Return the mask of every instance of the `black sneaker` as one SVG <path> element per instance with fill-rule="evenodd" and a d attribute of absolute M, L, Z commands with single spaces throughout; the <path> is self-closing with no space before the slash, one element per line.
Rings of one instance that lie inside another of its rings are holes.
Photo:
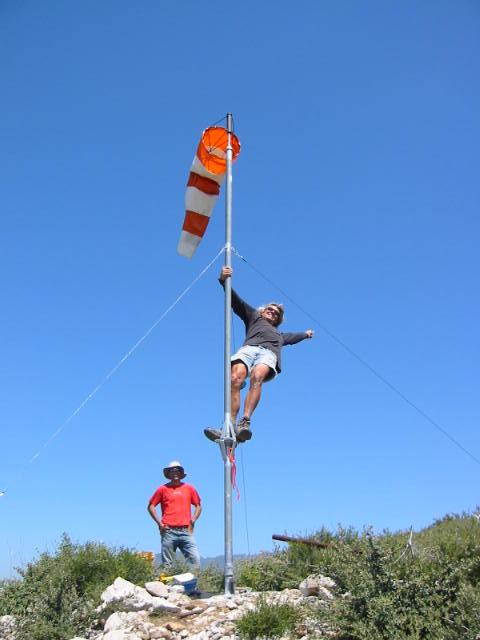
<path fill-rule="evenodd" d="M 250 427 L 250 419 L 244 416 L 236 425 L 236 436 L 237 442 L 242 443 L 247 441 L 251 439 L 252 433 Z"/>
<path fill-rule="evenodd" d="M 205 428 L 204 431 L 204 435 L 210 440 L 214 442 L 219 441 L 217 440 L 221 439 L 222 434 L 220 430 L 219 429 L 211 428 Z"/>

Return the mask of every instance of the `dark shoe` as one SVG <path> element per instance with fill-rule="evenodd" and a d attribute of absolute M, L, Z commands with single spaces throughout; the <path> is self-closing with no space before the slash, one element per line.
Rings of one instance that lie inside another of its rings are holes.
<path fill-rule="evenodd" d="M 237 442 L 242 443 L 247 441 L 251 439 L 252 433 L 250 427 L 250 418 L 244 417 L 237 423 L 236 430 L 236 436 Z"/>
<path fill-rule="evenodd" d="M 219 429 L 209 428 L 205 428 L 204 431 L 205 436 L 210 440 L 214 442 L 219 441 L 217 440 L 221 439 L 222 434 L 220 430 Z"/>

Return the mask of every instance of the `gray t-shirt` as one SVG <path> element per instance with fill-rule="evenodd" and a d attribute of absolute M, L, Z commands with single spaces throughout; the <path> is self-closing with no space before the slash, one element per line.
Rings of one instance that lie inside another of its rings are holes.
<path fill-rule="evenodd" d="M 281 350 L 283 346 L 295 344 L 307 338 L 306 332 L 288 333 L 283 333 L 263 318 L 258 310 L 252 307 L 239 296 L 232 288 L 232 308 L 235 314 L 241 318 L 245 324 L 246 336 L 243 345 L 257 346 L 261 346 L 270 350 L 276 355 L 277 359 L 276 369 L 277 373 L 281 373 Z"/>

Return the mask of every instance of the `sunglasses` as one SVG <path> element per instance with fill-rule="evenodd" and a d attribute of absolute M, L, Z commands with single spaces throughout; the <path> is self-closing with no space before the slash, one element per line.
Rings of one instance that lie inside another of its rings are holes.
<path fill-rule="evenodd" d="M 280 311 L 275 307 L 266 307 L 265 311 L 268 311 L 276 315 L 276 316 L 280 316 Z"/>

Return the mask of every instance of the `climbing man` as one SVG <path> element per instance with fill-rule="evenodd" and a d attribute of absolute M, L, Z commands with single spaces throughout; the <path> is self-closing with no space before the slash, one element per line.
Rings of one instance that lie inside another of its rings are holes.
<path fill-rule="evenodd" d="M 201 501 L 199 495 L 193 485 L 181 482 L 186 476 L 184 469 L 178 460 L 173 460 L 163 470 L 164 476 L 170 481 L 159 487 L 150 499 L 148 505 L 148 512 L 159 528 L 161 536 L 161 554 L 162 564 L 168 569 L 174 563 L 177 547 L 181 551 L 186 560 L 195 569 L 200 568 L 200 555 L 193 534 L 194 525 L 201 513 Z M 162 515 L 161 520 L 158 516 L 156 508 L 160 503 Z M 191 510 L 192 505 L 194 509 L 193 516 Z"/>
<path fill-rule="evenodd" d="M 246 378 L 250 376 L 250 387 L 245 399 L 243 416 L 236 425 L 235 429 L 237 442 L 245 442 L 253 436 L 250 426 L 251 417 L 260 400 L 263 383 L 271 380 L 281 372 L 281 350 L 283 346 L 295 344 L 305 339 L 311 339 L 315 333 L 310 329 L 299 333 L 280 333 L 277 328 L 283 322 L 284 310 L 283 305 L 272 302 L 255 310 L 232 289 L 232 310 L 245 322 L 246 336 L 243 345 L 231 358 L 231 406 L 232 420 L 235 425 L 240 406 L 240 391 L 245 385 Z M 206 427 L 203 432 L 209 440 L 216 441 L 221 437 L 221 430 Z M 224 286 L 226 279 L 232 276 L 232 268 L 224 266 L 219 277 L 220 284 Z"/>

